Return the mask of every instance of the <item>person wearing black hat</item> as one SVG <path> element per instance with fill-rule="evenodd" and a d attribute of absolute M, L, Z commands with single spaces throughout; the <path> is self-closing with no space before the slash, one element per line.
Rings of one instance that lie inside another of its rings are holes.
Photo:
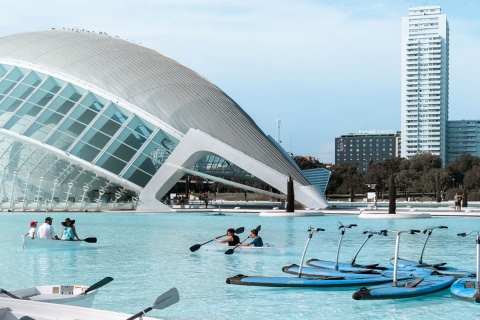
<path fill-rule="evenodd" d="M 76 229 L 74 225 L 75 221 L 76 220 L 71 220 L 70 218 L 66 218 L 64 222 L 61 223 L 63 227 L 62 234 L 60 238 L 62 240 L 76 240 L 74 239 L 80 240 L 77 234 L 76 233 Z"/>
<path fill-rule="evenodd" d="M 53 219 L 51 217 L 47 217 L 46 219 L 45 217 L 45 223 L 40 226 L 37 232 L 37 234 L 38 238 L 49 239 L 60 240 L 53 229 L 52 222 Z"/>

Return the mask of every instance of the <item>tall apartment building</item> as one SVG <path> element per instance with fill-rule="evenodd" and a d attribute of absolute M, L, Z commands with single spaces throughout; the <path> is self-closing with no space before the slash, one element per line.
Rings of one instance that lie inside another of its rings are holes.
<path fill-rule="evenodd" d="M 355 165 L 359 173 L 364 173 L 368 170 L 368 166 L 372 163 L 386 160 L 386 159 L 398 157 L 400 148 L 400 132 L 390 131 L 378 131 L 372 130 L 370 131 L 360 131 L 356 134 L 352 133 L 335 138 L 335 164 L 347 163 L 351 163 Z"/>
<path fill-rule="evenodd" d="M 402 144 L 401 157 L 408 158 L 419 153 L 432 153 L 440 156 L 444 165 L 446 161 L 446 148 L 448 112 L 449 66 L 449 30 L 446 15 L 441 13 L 441 6 L 421 6 L 409 8 L 409 16 L 402 18 L 402 38 L 401 105 L 401 136 Z"/>
<path fill-rule="evenodd" d="M 476 157 L 480 157 L 480 120 L 453 120 L 448 121 L 447 140 L 447 164 L 456 161 L 462 154 L 468 154 Z"/>

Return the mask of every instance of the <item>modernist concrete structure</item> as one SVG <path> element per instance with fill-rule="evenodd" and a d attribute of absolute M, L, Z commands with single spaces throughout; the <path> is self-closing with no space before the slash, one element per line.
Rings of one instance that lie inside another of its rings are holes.
<path fill-rule="evenodd" d="M 402 41 L 401 118 L 402 158 L 408 158 L 418 153 L 432 153 L 440 156 L 444 165 L 446 161 L 446 141 L 448 114 L 449 82 L 449 30 L 446 15 L 441 13 L 441 6 L 410 7 L 408 17 L 404 17 L 402 21 Z"/>
<path fill-rule="evenodd" d="M 304 174 L 276 142 L 264 134 L 247 114 L 221 90 L 194 71 L 155 51 L 108 35 L 78 30 L 50 30 L 12 35 L 0 39 L 0 196 L 2 209 L 53 209 L 130 208 L 134 206 L 143 211 L 161 211 L 170 210 L 159 201 L 186 173 L 285 199 L 288 176 L 293 177 L 296 200 L 308 208 L 326 208 L 328 204 L 324 198 L 321 185 L 312 182 L 321 172 Z M 268 192 L 232 182 L 229 178 L 240 178 L 262 182 L 281 193 Z"/>
<path fill-rule="evenodd" d="M 365 173 L 368 169 L 369 164 L 374 162 L 385 161 L 386 159 L 398 157 L 400 150 L 400 132 L 390 131 L 379 131 L 372 130 L 368 131 L 360 131 L 356 134 L 341 135 L 340 137 L 335 138 L 335 164 L 348 163 L 354 164 L 357 168 L 358 172 Z"/>

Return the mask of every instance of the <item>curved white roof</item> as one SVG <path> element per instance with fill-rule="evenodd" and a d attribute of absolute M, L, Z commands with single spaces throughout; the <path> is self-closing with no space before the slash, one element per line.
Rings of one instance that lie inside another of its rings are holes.
<path fill-rule="evenodd" d="M 290 161 L 265 135 L 248 115 L 231 99 L 223 91 L 189 68 L 155 51 L 136 44 L 103 34 L 83 31 L 65 30 L 50 30 L 45 31 L 22 33 L 0 38 L 0 59 L 11 59 L 34 64 L 84 81 L 108 92 L 140 108 L 184 134 L 191 128 L 199 129 L 239 150 L 265 164 L 285 174 L 289 174 L 300 183 L 308 185 L 309 183 Z"/>

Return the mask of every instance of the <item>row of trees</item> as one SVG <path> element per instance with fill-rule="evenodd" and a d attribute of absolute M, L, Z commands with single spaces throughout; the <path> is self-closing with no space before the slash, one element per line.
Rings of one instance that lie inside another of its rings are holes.
<path fill-rule="evenodd" d="M 399 193 L 406 198 L 411 197 L 429 197 L 439 202 L 443 200 L 452 200 L 456 192 L 463 194 L 464 205 L 467 205 L 467 200 L 480 201 L 480 158 L 469 155 L 463 155 L 454 162 L 450 163 L 443 168 L 440 157 L 432 154 L 420 154 L 408 159 L 396 158 L 388 159 L 382 162 L 373 162 L 369 163 L 365 174 L 360 174 L 354 164 L 345 163 L 332 166 L 330 179 L 326 194 L 348 194 L 353 202 L 355 194 L 370 191 L 368 185 L 375 186 L 375 191 L 385 197 L 387 189 L 391 197 Z M 303 169 L 307 169 L 325 166 L 319 162 L 307 164 L 301 157 L 293 157 L 297 164 Z"/>

